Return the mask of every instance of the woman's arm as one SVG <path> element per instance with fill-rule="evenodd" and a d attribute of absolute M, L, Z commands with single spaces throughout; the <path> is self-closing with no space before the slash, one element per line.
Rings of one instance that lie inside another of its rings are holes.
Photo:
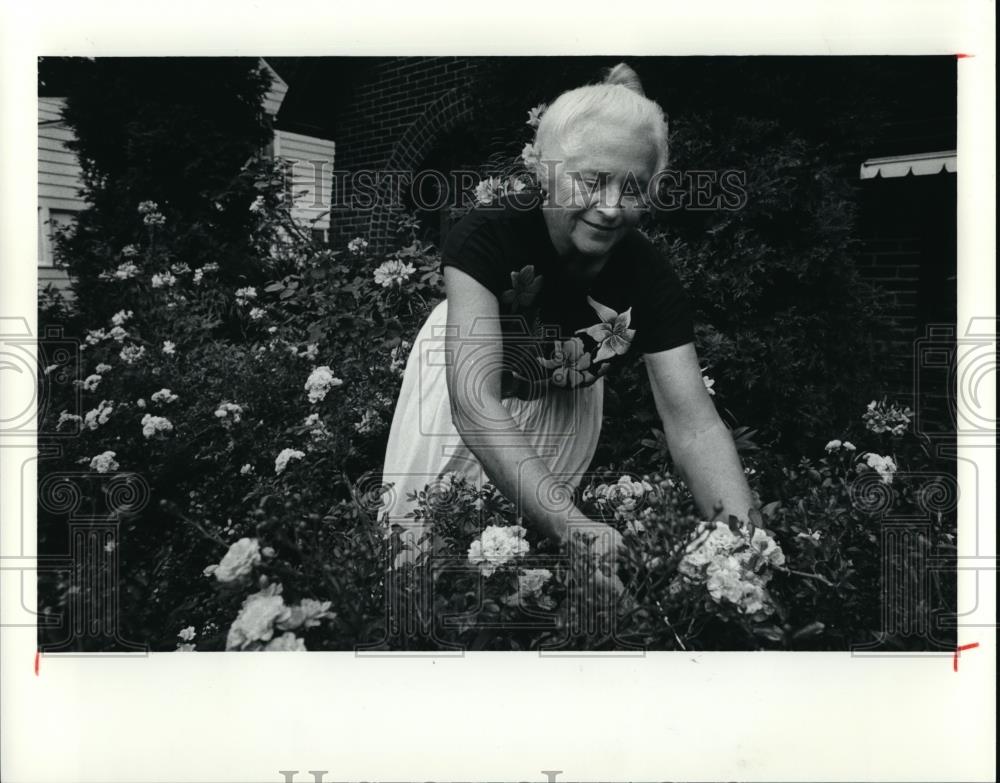
<path fill-rule="evenodd" d="M 558 510 L 542 501 L 561 494 L 555 489 L 560 480 L 551 473 L 535 449 L 528 444 L 521 430 L 501 403 L 502 339 L 497 299 L 488 289 L 461 270 L 446 265 L 444 272 L 448 303 L 448 318 L 446 338 L 446 374 L 453 421 L 464 442 L 481 463 L 491 480 L 505 497 L 515 502 L 520 513 L 546 535 L 557 541 L 563 539 L 570 521 L 586 518 L 569 500 Z"/>
<path fill-rule="evenodd" d="M 669 449 L 677 468 L 690 489 L 701 512 L 709 519 L 715 516 L 716 503 L 722 503 L 724 520 L 729 514 L 745 520 L 754 502 L 730 433 L 718 415 L 703 382 L 694 344 L 689 344 L 644 356 L 656 406 L 662 422 Z"/>

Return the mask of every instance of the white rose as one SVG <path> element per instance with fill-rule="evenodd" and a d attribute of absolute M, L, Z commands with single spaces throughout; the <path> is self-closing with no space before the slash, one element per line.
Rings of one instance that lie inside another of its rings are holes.
<path fill-rule="evenodd" d="M 276 627 L 280 630 L 294 630 L 300 628 L 312 628 L 320 625 L 322 620 L 332 617 L 329 611 L 331 605 L 330 601 L 321 602 L 314 599 L 307 598 L 301 600 L 297 606 L 291 606 L 289 616 L 276 623 Z"/>
<path fill-rule="evenodd" d="M 113 472 L 119 470 L 119 463 L 115 460 L 116 452 L 112 451 L 106 451 L 101 454 L 94 457 L 90 462 L 90 468 L 100 473 Z"/>
<path fill-rule="evenodd" d="M 882 456 L 869 452 L 866 456 L 867 465 L 878 473 L 884 483 L 891 484 L 893 480 L 893 476 L 897 469 L 896 463 L 888 456 Z"/>
<path fill-rule="evenodd" d="M 264 647 L 264 651 L 307 651 L 304 641 L 291 632 L 286 632 L 280 637 L 276 638 L 271 641 Z"/>
<path fill-rule="evenodd" d="M 240 613 L 234 621 L 228 633 L 226 646 L 227 650 L 247 649 L 257 643 L 269 641 L 273 636 L 275 622 L 287 617 L 289 612 L 280 593 L 280 585 L 274 585 L 251 595 L 245 600 Z"/>
<path fill-rule="evenodd" d="M 88 391 L 95 391 L 102 380 L 102 376 L 97 373 L 90 375 L 83 381 L 78 383 L 82 386 L 82 388 Z"/>
<path fill-rule="evenodd" d="M 141 420 L 143 436 L 147 438 L 152 438 L 159 432 L 168 432 L 173 431 L 173 425 L 169 420 L 163 417 L 156 416 L 146 413 Z"/>
<path fill-rule="evenodd" d="M 710 595 L 716 602 L 720 602 L 724 599 L 734 604 L 740 604 L 743 594 L 743 584 L 740 578 L 740 565 L 734 556 L 709 563 L 706 573 L 707 577 L 706 587 Z"/>
<path fill-rule="evenodd" d="M 519 525 L 511 526 L 501 526 L 493 525 L 486 528 L 480 537 L 473 541 L 469 548 L 468 557 L 470 563 L 480 566 L 481 573 L 488 577 L 500 566 L 510 562 L 515 558 L 529 553 L 530 546 L 524 537 L 526 530 Z"/>
<path fill-rule="evenodd" d="M 785 562 L 785 558 L 781 548 L 770 535 L 759 527 L 755 528 L 751 540 L 751 547 L 758 554 L 769 564 L 773 566 L 782 566 Z"/>
<path fill-rule="evenodd" d="M 158 391 L 153 393 L 151 396 L 151 401 L 158 403 L 170 403 L 175 401 L 179 398 L 176 394 L 172 393 L 170 389 L 163 388 Z"/>
<path fill-rule="evenodd" d="M 537 569 L 524 569 L 518 576 L 518 591 L 502 599 L 506 605 L 515 606 L 523 605 L 527 601 L 533 602 L 543 609 L 550 610 L 554 608 L 556 604 L 554 599 L 543 592 L 545 585 L 550 581 L 552 574 L 548 569 L 541 568 Z"/>
<path fill-rule="evenodd" d="M 219 582 L 228 583 L 238 580 L 250 575 L 254 567 L 261 562 L 259 545 L 257 539 L 243 538 L 232 544 L 214 572 L 215 577 Z"/>
<path fill-rule="evenodd" d="M 310 374 L 306 382 L 304 387 L 307 392 L 310 403 L 315 403 L 324 400 L 329 390 L 343 384 L 343 381 L 335 377 L 329 366 L 320 366 L 314 368 Z"/>
<path fill-rule="evenodd" d="M 275 460 L 275 473 L 279 475 L 286 469 L 288 462 L 292 459 L 302 459 L 305 455 L 303 451 L 287 448 L 281 451 Z"/>

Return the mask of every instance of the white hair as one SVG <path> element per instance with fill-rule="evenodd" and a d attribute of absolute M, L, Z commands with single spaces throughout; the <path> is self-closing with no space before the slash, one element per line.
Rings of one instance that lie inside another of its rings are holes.
<path fill-rule="evenodd" d="M 649 134 L 650 143 L 657 156 L 656 171 L 664 170 L 668 161 L 668 126 L 663 110 L 656 102 L 646 97 L 637 74 L 624 62 L 608 70 L 602 83 L 579 87 L 562 93 L 541 115 L 534 142 L 536 153 L 543 159 L 555 148 L 563 148 L 580 134 L 585 133 L 588 124 L 595 120 L 604 120 L 634 128 L 639 132 Z"/>

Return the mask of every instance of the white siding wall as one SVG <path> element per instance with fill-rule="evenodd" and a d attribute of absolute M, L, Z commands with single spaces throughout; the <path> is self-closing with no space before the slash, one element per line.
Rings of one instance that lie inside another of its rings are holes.
<path fill-rule="evenodd" d="M 330 207 L 333 177 L 335 142 L 281 130 L 277 130 L 275 134 L 274 155 L 292 162 L 292 179 L 289 185 L 290 194 L 293 199 L 292 217 L 304 227 L 325 231 L 330 229 Z"/>
<path fill-rule="evenodd" d="M 87 205 L 77 191 L 82 187 L 81 171 L 76 155 L 64 146 L 73 133 L 59 120 L 64 98 L 39 97 L 38 112 L 38 278 L 40 288 L 51 282 L 65 292 L 69 284 L 66 271 L 53 267 L 51 232 L 53 226 L 71 223 L 75 215 Z M 292 194 L 298 194 L 292 216 L 305 227 L 327 231 L 329 227 L 329 213 L 334 153 L 334 142 L 279 130 L 275 132 L 274 154 L 296 161 L 293 169 Z M 273 116 L 277 114 L 289 87 L 267 63 L 263 62 L 273 76 L 272 84 L 263 101 L 264 110 Z M 322 206 L 315 206 L 318 191 Z M 321 178 L 317 187 L 317 172 Z"/>
<path fill-rule="evenodd" d="M 43 97 L 38 100 L 38 285 L 42 287 L 51 282 L 63 291 L 69 285 L 66 272 L 53 266 L 51 233 L 54 225 L 64 225 L 72 222 L 74 216 L 87 205 L 78 192 L 82 186 L 81 171 L 76 155 L 65 146 L 65 142 L 72 138 L 72 132 L 61 122 L 60 115 L 64 99 Z"/>

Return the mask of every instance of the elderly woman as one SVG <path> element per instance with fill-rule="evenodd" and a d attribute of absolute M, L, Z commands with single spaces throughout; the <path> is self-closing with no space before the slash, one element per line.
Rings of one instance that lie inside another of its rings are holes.
<path fill-rule="evenodd" d="M 384 522 L 401 525 L 415 552 L 425 531 L 420 523 L 408 518 L 407 494 L 434 483 L 440 474 L 455 471 L 478 485 L 488 480 L 517 505 L 526 525 L 559 542 L 578 526 L 597 534 L 601 552 L 615 554 L 621 540 L 611 527 L 587 520 L 565 488 L 578 485 L 594 454 L 601 429 L 604 375 L 627 356 L 642 355 L 673 460 L 706 518 L 721 512 L 745 518 L 753 502 L 730 434 L 718 415 L 703 383 L 694 344 L 691 310 L 676 274 L 636 227 L 667 156 L 667 128 L 662 109 L 644 94 L 635 72 L 619 63 L 601 83 L 566 91 L 541 115 L 534 144 L 535 172 L 541 187 L 471 210 L 449 233 L 441 251 L 446 297 L 432 312 L 413 343 L 391 429 L 384 467 L 384 482 L 393 484 L 383 515 Z"/>

